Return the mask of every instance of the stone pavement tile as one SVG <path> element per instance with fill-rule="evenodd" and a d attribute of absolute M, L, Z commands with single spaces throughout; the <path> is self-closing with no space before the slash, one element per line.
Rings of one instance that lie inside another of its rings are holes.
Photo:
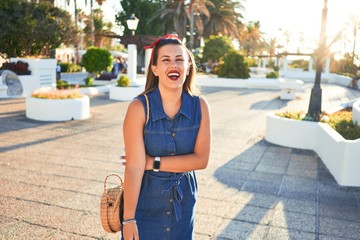
<path fill-rule="evenodd" d="M 246 204 L 250 206 L 252 206 L 264 208 L 268 208 L 268 209 L 272 208 L 276 205 L 277 201 L 277 197 L 274 195 L 265 194 L 257 193 L 253 193 L 244 191 L 240 191 L 235 195 L 234 195 L 230 200 L 237 203 L 241 203 Z"/>
<path fill-rule="evenodd" d="M 319 199 L 320 203 L 329 204 L 337 206 L 338 205 L 340 206 L 345 205 L 349 207 L 358 208 L 359 208 L 358 201 L 357 197 L 352 193 L 354 192 L 347 192 L 347 189 L 352 189 L 350 188 L 340 188 L 336 189 L 332 188 L 334 189 L 327 189 L 329 190 L 324 189 L 319 191 Z"/>
<path fill-rule="evenodd" d="M 270 222 L 273 216 L 274 211 L 275 210 L 262 207 L 252 206 L 248 204 L 249 205 L 244 205 L 242 206 L 239 204 L 240 205 L 232 206 L 231 212 L 236 215 L 231 219 L 251 223 L 264 225 L 269 225 Z"/>
<path fill-rule="evenodd" d="M 310 169 L 315 170 L 317 169 L 319 164 L 317 160 L 318 160 L 317 154 L 312 151 L 308 151 L 312 154 L 311 155 L 307 155 L 302 153 L 297 154 L 295 150 L 291 155 L 290 158 L 289 167 L 305 169 Z"/>
<path fill-rule="evenodd" d="M 316 201 L 317 197 L 316 191 L 312 188 L 307 188 L 306 186 L 304 187 L 295 187 L 297 188 L 291 187 L 282 187 L 278 195 L 281 197 L 286 198 L 301 200 L 305 200 Z"/>
<path fill-rule="evenodd" d="M 310 178 L 306 178 L 295 176 L 288 176 L 286 174 L 283 178 L 282 188 L 283 187 L 288 187 L 286 188 L 295 187 L 303 186 L 304 188 L 308 188 L 314 191 L 316 191 L 317 187 L 317 181 L 314 179 Z"/>
<path fill-rule="evenodd" d="M 83 214 L 83 211 L 74 210 L 56 206 L 52 205 L 45 205 L 38 202 L 31 202 L 27 201 L 27 209 L 25 210 L 27 214 L 24 218 L 24 220 L 32 224 L 56 228 L 62 228 L 66 224 L 67 224 L 70 219 L 76 218 L 82 214 Z"/>
<path fill-rule="evenodd" d="M 55 229 L 47 227 L 35 225 L 32 224 L 27 222 L 15 221 L 9 220 L 2 216 L 0 216 L 0 222 L 7 221 L 9 224 L 5 226 L 1 224 L 0 225 L 0 239 L 6 240 L 25 239 L 42 239 L 56 231 Z"/>
<path fill-rule="evenodd" d="M 277 201 L 276 205 L 274 207 L 275 210 L 279 210 L 289 212 L 302 213 L 304 214 L 315 215 L 317 210 L 317 202 L 315 201 L 311 201 L 303 199 L 296 199 L 282 198 L 278 198 Z"/>
<path fill-rule="evenodd" d="M 280 164 L 280 166 L 287 166 L 291 155 L 291 152 L 287 151 L 284 151 L 276 152 L 274 148 L 273 151 L 268 151 L 268 149 L 267 149 L 262 156 L 261 161 L 264 164 L 268 162 L 270 164 Z"/>
<path fill-rule="evenodd" d="M 247 178 L 250 173 L 250 171 L 244 170 L 240 170 L 229 168 L 225 167 L 227 168 L 220 168 L 222 169 L 215 172 L 215 177 L 217 177 L 217 180 L 222 183 L 229 187 L 240 190 L 243 186 L 246 181 Z"/>
<path fill-rule="evenodd" d="M 207 215 L 215 216 L 223 218 L 230 218 L 234 217 L 233 209 L 232 204 L 228 203 L 227 204 L 224 200 L 222 201 L 205 198 L 198 198 L 198 200 L 196 208 L 196 212 L 200 214 Z M 244 205 L 238 204 L 237 207 L 240 207 L 239 208 Z"/>
<path fill-rule="evenodd" d="M 330 218 L 346 220 L 356 222 L 358 222 L 360 228 L 360 209 L 356 206 L 357 207 L 352 206 L 348 206 L 346 203 L 339 205 L 328 204 L 324 203 L 320 203 L 319 206 L 319 215 L 322 217 L 326 217 Z"/>
<path fill-rule="evenodd" d="M 73 218 L 69 219 L 67 223 L 63 226 L 62 225 L 62 230 L 68 232 L 80 235 L 89 236 L 90 236 L 94 238 L 101 239 L 102 236 L 107 236 L 112 239 L 119 239 L 120 234 L 119 232 L 114 234 L 112 233 L 106 233 L 103 229 L 101 224 L 100 217 L 99 213 L 83 213 L 79 216 L 74 216 Z"/>
<path fill-rule="evenodd" d="M 246 222 L 238 221 L 225 220 L 219 230 L 216 239 L 220 240 L 225 239 L 247 240 L 260 239 L 264 239 L 266 235 L 269 228 L 270 227 Z"/>
<path fill-rule="evenodd" d="M 255 193 L 268 194 L 276 196 L 278 194 L 280 187 L 280 183 L 267 182 L 261 181 L 249 180 L 244 183 L 242 190 Z"/>
<path fill-rule="evenodd" d="M 258 164 L 255 170 L 255 171 L 260 172 L 268 173 L 279 174 L 285 174 L 287 169 L 287 166 L 277 166 L 261 163 L 259 164 Z"/>
<path fill-rule="evenodd" d="M 196 235 L 201 235 L 208 236 L 211 238 L 209 239 L 214 239 L 216 234 L 219 232 L 219 229 L 224 221 L 224 219 L 220 217 L 210 215 L 206 215 L 199 213 L 195 215 L 195 224 L 194 231 Z M 221 209 L 216 210 L 219 212 Z"/>
<path fill-rule="evenodd" d="M 269 231 L 264 240 L 290 240 L 288 239 L 295 240 L 316 240 L 316 236 L 314 233 L 310 233 L 302 231 L 296 230 L 290 230 L 282 228 L 272 227 L 270 227 Z"/>
<path fill-rule="evenodd" d="M 280 184 L 282 181 L 283 176 L 279 174 L 271 173 L 261 172 L 253 171 L 255 172 L 251 172 L 249 177 L 248 180 L 252 180 L 256 181 L 276 183 Z"/>
<path fill-rule="evenodd" d="M 93 240 L 95 239 L 91 236 L 87 236 L 70 233 L 64 232 L 60 230 L 58 230 L 56 231 L 45 238 L 42 239 L 47 240 L 59 239 L 64 240 L 80 240 L 78 239 L 85 240 Z M 108 239 L 110 240 L 112 238 L 102 238 L 102 240 L 106 240 Z"/>
<path fill-rule="evenodd" d="M 305 168 L 297 167 L 291 164 L 291 161 L 290 164 L 286 172 L 286 175 L 295 176 L 306 178 L 318 179 L 317 178 L 318 173 L 317 169 Z"/>
<path fill-rule="evenodd" d="M 320 217 L 319 220 L 320 227 L 319 228 L 319 232 L 320 234 L 332 236 L 337 237 L 341 237 L 347 239 L 360 239 L 360 223 L 358 222 L 354 222 L 324 217 Z"/>
<path fill-rule="evenodd" d="M 25 219 L 28 214 L 28 210 L 32 208 L 28 205 L 28 202 L 22 201 L 18 199 L 10 197 L 2 196 L 1 194 L 0 199 L 0 206 L 2 206 L 0 209 L 0 216 L 4 216 L 8 218 L 19 220 L 21 220 Z M 7 207 L 2 207 L 5 206 Z"/>
<path fill-rule="evenodd" d="M 274 213 L 273 218 L 271 221 L 270 225 L 273 226 L 287 229 L 296 230 L 315 233 L 316 227 L 316 219 L 315 215 L 304 214 L 300 213 L 290 212 L 285 211 L 276 209 Z"/>
<path fill-rule="evenodd" d="M 349 240 L 349 238 L 346 238 L 331 236 L 320 235 L 322 234 L 319 235 L 319 240 Z M 355 238 L 355 240 L 357 240 L 360 238 Z"/>

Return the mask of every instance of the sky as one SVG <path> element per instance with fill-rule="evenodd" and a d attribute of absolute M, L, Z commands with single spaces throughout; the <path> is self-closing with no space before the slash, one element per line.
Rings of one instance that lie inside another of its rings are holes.
<path fill-rule="evenodd" d="M 321 24 L 321 20 L 324 4 L 324 0 L 303 0 L 299 1 L 293 0 L 246 0 L 243 4 L 245 8 L 244 15 L 246 22 L 256 20 L 260 21 L 260 30 L 265 33 L 270 37 L 275 37 L 279 39 L 283 36 L 285 31 L 288 31 L 292 37 L 292 39 L 288 46 L 291 50 L 295 50 L 300 45 L 299 36 L 303 36 L 305 40 L 302 45 L 305 50 L 314 49 L 318 42 L 320 36 Z M 360 15 L 360 0 L 327 0 L 328 4 L 326 32 L 329 39 L 336 35 L 339 31 L 345 27 L 349 19 L 352 14 Z M 351 48 L 353 44 L 346 41 L 352 38 L 348 36 L 344 40 L 333 47 L 334 52 L 341 49 L 340 45 L 346 45 Z"/>
<path fill-rule="evenodd" d="M 285 33 L 289 33 L 290 39 L 286 51 L 296 51 L 299 46 L 303 49 L 303 52 L 312 52 L 317 45 L 319 39 L 322 13 L 324 0 L 242 0 L 241 2 L 245 9 L 242 13 L 244 17 L 245 22 L 252 21 L 260 21 L 260 30 L 265 34 L 267 38 L 276 38 L 285 44 L 286 40 Z M 327 29 L 327 35 L 330 40 L 336 33 L 345 27 L 351 15 L 354 14 L 360 15 L 360 0 L 328 0 Z M 122 10 L 119 0 L 105 0 L 101 7 L 104 12 L 105 20 L 115 22 L 115 13 Z M 347 51 L 352 48 L 351 37 L 347 36 L 344 40 L 334 45 L 332 50 L 340 52 L 343 47 L 347 46 Z M 70 5 L 66 7 L 65 0 L 55 0 L 56 4 L 64 6 L 70 11 L 74 9 L 73 4 L 74 0 L 70 0 Z M 87 8 L 84 4 L 85 0 L 77 0 L 79 7 L 89 10 L 89 2 Z M 357 49 L 360 51 L 360 37 Z M 94 8 L 98 7 L 94 0 Z M 300 41 L 302 35 L 305 41 Z"/>

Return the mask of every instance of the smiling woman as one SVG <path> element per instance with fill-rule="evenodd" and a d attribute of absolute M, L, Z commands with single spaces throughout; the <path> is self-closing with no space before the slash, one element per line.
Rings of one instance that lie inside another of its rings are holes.
<path fill-rule="evenodd" d="M 124 138 L 126 153 L 125 184 L 124 188 L 133 190 L 124 193 L 124 222 L 123 239 L 140 239 L 145 240 L 170 239 L 178 239 L 189 240 L 194 238 L 194 216 L 197 191 L 197 184 L 195 171 L 206 168 L 209 158 L 211 142 L 211 129 L 209 108 L 205 98 L 199 96 L 195 83 L 195 63 L 193 55 L 180 40 L 177 35 L 169 34 L 156 41 L 149 47 L 153 48 L 144 93 L 135 98 L 129 105 L 123 124 Z M 145 117 L 149 115 L 149 122 Z"/>

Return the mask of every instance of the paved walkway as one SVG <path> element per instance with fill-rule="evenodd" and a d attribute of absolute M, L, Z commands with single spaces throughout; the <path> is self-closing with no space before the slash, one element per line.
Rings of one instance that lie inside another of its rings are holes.
<path fill-rule="evenodd" d="M 199 196 L 196 220 L 195 240 L 281 239 L 306 239 L 323 240 L 360 239 L 360 188 L 342 187 L 337 184 L 321 161 L 314 152 L 283 147 L 271 144 L 264 140 L 265 121 L 267 112 L 283 109 L 307 110 L 310 89 L 311 85 L 306 85 L 306 91 L 299 94 L 297 99 L 292 101 L 279 100 L 279 90 L 257 90 L 207 87 L 203 90 L 211 106 L 213 127 L 213 145 L 210 162 L 208 168 L 198 172 Z M 100 195 L 103 189 L 103 179 L 109 173 L 115 171 L 123 173 L 124 169 L 118 158 L 123 143 L 121 126 L 128 103 L 109 100 L 108 94 L 91 97 L 91 118 L 83 121 L 55 122 L 42 122 L 30 120 L 25 117 L 25 99 L 0 99 L 0 239 L 118 239 L 119 234 L 107 234 L 102 230 L 99 220 L 99 205 Z M 359 91 L 332 85 L 323 85 L 323 110 L 331 109 L 360 96 Z"/>

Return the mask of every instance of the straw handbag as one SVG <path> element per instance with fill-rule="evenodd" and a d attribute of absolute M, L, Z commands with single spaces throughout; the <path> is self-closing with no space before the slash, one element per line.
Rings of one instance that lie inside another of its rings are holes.
<path fill-rule="evenodd" d="M 106 232 L 113 233 L 117 232 L 121 230 L 121 226 L 124 207 L 123 196 L 124 191 L 122 178 L 118 174 L 112 173 L 107 176 L 104 181 L 104 191 L 101 197 L 100 211 L 101 223 L 103 228 Z M 106 183 L 109 176 L 114 176 L 118 177 L 120 181 L 120 185 L 110 188 L 106 189 Z"/>

